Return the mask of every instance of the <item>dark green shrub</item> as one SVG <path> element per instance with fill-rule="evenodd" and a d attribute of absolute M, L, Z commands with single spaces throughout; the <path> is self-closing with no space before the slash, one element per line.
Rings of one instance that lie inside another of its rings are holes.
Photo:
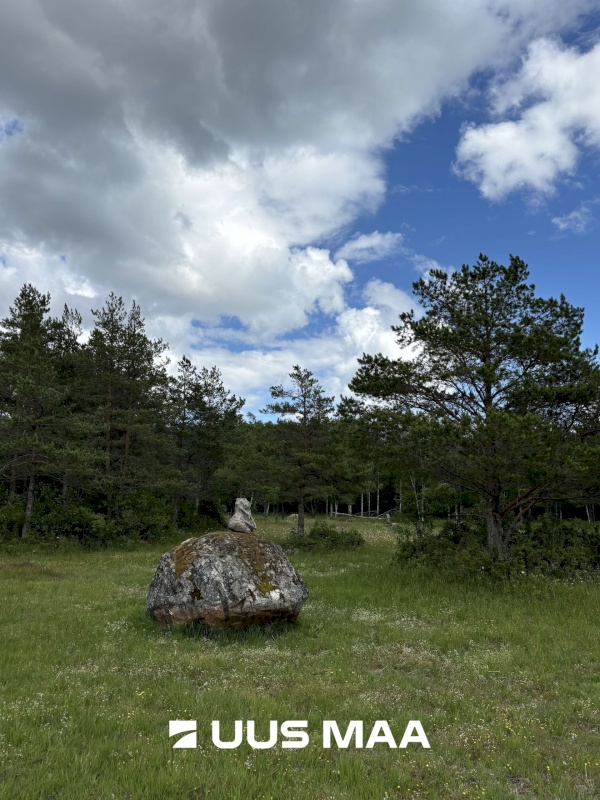
<path fill-rule="evenodd" d="M 195 534 L 204 532 L 217 530 L 221 528 L 226 527 L 226 523 L 230 516 L 225 507 L 215 502 L 202 500 L 196 505 L 195 501 L 185 500 L 181 504 L 177 520 L 177 528 L 184 530 L 189 530 Z"/>
<path fill-rule="evenodd" d="M 472 521 L 461 520 L 446 522 L 440 531 L 435 532 L 430 524 L 404 522 L 398 524 L 396 558 L 400 563 L 418 565 L 444 574 L 451 578 L 462 579 L 491 572 L 492 560 L 485 547 L 485 534 L 479 526 Z"/>
<path fill-rule="evenodd" d="M 19 538 L 24 520 L 25 508 L 24 498 L 16 497 L 11 499 L 0 507 L 0 540 L 9 540 Z"/>
<path fill-rule="evenodd" d="M 600 569 L 600 523 L 592 524 L 579 519 L 560 520 L 547 514 L 535 520 L 529 520 L 517 531 L 511 559 L 515 562 L 515 566 L 526 573 L 565 574 L 596 569 Z"/>
<path fill-rule="evenodd" d="M 358 531 L 351 531 L 343 529 L 339 530 L 325 521 L 319 521 L 314 524 L 312 528 L 303 538 L 294 533 L 285 541 L 284 546 L 306 549 L 337 550 L 352 549 L 357 548 L 363 545 L 365 541 L 363 535 Z"/>
<path fill-rule="evenodd" d="M 31 535 L 37 539 L 50 542 L 62 538 L 68 538 L 76 540 L 81 544 L 100 546 L 104 545 L 110 537 L 110 530 L 103 516 L 82 505 L 71 504 L 67 506 L 57 506 L 42 515 L 36 514 L 33 519 Z"/>
<path fill-rule="evenodd" d="M 396 557 L 399 563 L 417 565 L 442 573 L 451 578 L 465 579 L 476 576 L 489 576 L 500 578 L 529 574 L 566 575 L 600 569 L 600 524 L 592 524 L 576 519 L 566 521 L 546 516 L 535 521 L 528 520 L 516 530 L 508 558 L 500 559 L 486 549 L 486 535 L 483 523 L 476 520 L 447 521 L 439 532 L 427 531 L 421 526 L 405 522 L 399 524 Z"/>
<path fill-rule="evenodd" d="M 170 504 L 164 497 L 149 491 L 139 491 L 131 494 L 120 506 L 118 513 L 114 519 L 114 539 L 120 539 L 139 540 L 148 542 L 165 538 L 172 530 L 172 508 Z"/>

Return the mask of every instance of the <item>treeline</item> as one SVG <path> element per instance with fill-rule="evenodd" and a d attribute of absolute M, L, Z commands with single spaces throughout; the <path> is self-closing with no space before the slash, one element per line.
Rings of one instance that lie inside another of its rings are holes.
<path fill-rule="evenodd" d="M 175 528 L 196 529 L 217 524 L 237 496 L 252 497 L 256 513 L 299 512 L 299 533 L 304 529 L 304 512 L 375 515 L 395 508 L 410 513 L 443 513 L 464 503 L 467 495 L 449 486 L 426 485 L 402 450 L 407 431 L 394 420 L 392 425 L 338 415 L 333 396 L 328 398 L 310 371 L 294 366 L 288 387 L 271 386 L 272 401 L 264 410 L 268 418 L 242 417 L 243 402 L 224 387 L 219 369 L 196 368 L 184 355 L 174 376 L 168 373 L 168 345 L 148 337 L 141 311 L 136 302 L 127 310 L 121 298 L 111 294 L 103 308 L 93 311 L 94 326 L 86 341 L 82 341 L 81 315 L 66 306 L 60 319 L 49 316 L 50 296 L 26 284 L 0 324 L 0 535 L 3 539 L 73 537 L 88 545 L 116 539 L 152 538 Z"/>
<path fill-rule="evenodd" d="M 225 388 L 218 367 L 197 369 L 185 355 L 177 365 L 176 374 L 169 374 L 168 345 L 147 335 L 140 307 L 134 302 L 128 310 L 121 298 L 111 294 L 103 307 L 93 311 L 94 327 L 84 341 L 80 313 L 65 306 L 61 318 L 50 317 L 50 296 L 26 284 L 0 324 L 0 535 L 3 539 L 72 537 L 87 545 L 117 540 L 151 539 L 176 528 L 198 530 L 220 524 L 237 495 L 252 497 L 257 513 L 300 511 L 299 529 L 302 534 L 304 506 L 312 513 L 351 505 L 362 491 L 365 511 L 377 508 L 387 479 L 381 460 L 366 446 L 359 450 L 351 427 L 335 416 L 335 406 L 309 371 L 294 367 L 290 389 L 272 386 L 273 402 L 265 411 L 280 418 L 277 423 L 242 417 L 243 401 Z M 387 504 L 393 506 L 393 492 L 387 489 Z"/>
<path fill-rule="evenodd" d="M 237 495 L 251 497 L 255 513 L 298 511 L 298 534 L 303 535 L 305 512 L 368 514 L 390 511 L 415 521 L 417 539 L 432 547 L 421 535 L 434 516 L 454 521 L 449 539 L 461 542 L 467 529 L 492 558 L 509 561 L 523 542 L 523 531 L 539 516 L 576 517 L 594 524 L 600 496 L 600 372 L 597 349 L 581 348 L 583 311 L 564 300 L 537 298 L 524 263 L 513 256 L 506 268 L 481 256 L 476 265 L 450 274 L 436 269 L 413 286 L 422 314 L 403 313 L 394 329 L 404 356 L 363 355 L 351 385 L 353 394 L 336 405 L 310 371 L 294 365 L 287 385 L 271 386 L 271 399 L 262 418 L 242 417 L 243 401 L 224 388 L 218 368 L 198 369 L 184 356 L 174 376 L 167 371 L 167 345 L 148 337 L 138 305 L 126 309 L 121 298 L 111 295 L 103 308 L 93 312 L 94 328 L 83 342 L 80 315 L 65 307 L 61 318 L 49 317 L 49 297 L 27 284 L 0 325 L 0 536 L 73 536 L 86 543 L 124 537 L 151 538 L 172 528 L 200 529 L 209 515 L 212 526 Z M 600 538 L 593 524 L 585 535 L 588 561 L 600 560 Z"/>
<path fill-rule="evenodd" d="M 66 307 L 60 319 L 49 317 L 49 296 L 26 284 L 0 324 L 0 447 L 1 483 L 0 531 L 4 537 L 75 536 L 82 541 L 100 541 L 120 537 L 150 537 L 172 525 L 190 525 L 212 506 L 214 471 L 221 465 L 228 435 L 240 422 L 241 401 L 224 388 L 218 369 L 195 368 L 187 357 L 181 359 L 175 377 L 167 373 L 167 344 L 149 338 L 137 303 L 127 310 L 122 299 L 111 294 L 103 308 L 93 311 L 94 326 L 86 342 L 82 342 L 81 315 Z"/>

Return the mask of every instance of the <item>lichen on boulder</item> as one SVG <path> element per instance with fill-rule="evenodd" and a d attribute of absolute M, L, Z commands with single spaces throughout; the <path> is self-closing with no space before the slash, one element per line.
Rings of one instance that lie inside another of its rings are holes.
<path fill-rule="evenodd" d="M 295 570 L 280 547 L 253 534 L 243 534 L 232 532 L 218 532 L 186 540 L 162 556 L 148 590 L 146 611 L 162 626 L 200 622 L 212 628 L 241 628 L 249 625 L 296 620 L 309 593 L 305 583 Z"/>

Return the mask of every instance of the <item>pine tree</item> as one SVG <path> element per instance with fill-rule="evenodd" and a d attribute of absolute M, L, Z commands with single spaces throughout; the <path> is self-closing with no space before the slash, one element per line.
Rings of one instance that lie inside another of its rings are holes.
<path fill-rule="evenodd" d="M 425 314 L 418 320 L 413 312 L 400 314 L 400 325 L 394 327 L 400 346 L 417 345 L 414 360 L 392 360 L 380 355 L 364 355 L 350 387 L 354 392 L 383 400 L 392 408 L 420 413 L 431 424 L 431 463 L 436 465 L 442 478 L 476 492 L 485 501 L 488 548 L 505 558 L 516 526 L 530 507 L 563 481 L 581 409 L 598 397 L 597 350 L 582 350 L 580 342 L 584 310 L 572 306 L 562 297 L 558 300 L 537 298 L 534 285 L 527 284 L 528 268 L 521 259 L 511 256 L 507 268 L 481 256 L 477 264 L 450 274 L 436 269 L 412 286 Z"/>
<path fill-rule="evenodd" d="M 111 293 L 105 307 L 92 312 L 95 317 L 95 325 L 84 351 L 86 398 L 94 423 L 94 445 L 102 464 L 97 486 L 105 499 L 107 513 L 109 517 L 117 510 L 121 498 L 135 490 L 148 489 L 159 486 L 166 439 L 160 432 L 167 390 L 166 360 L 163 356 L 168 346 L 161 340 L 150 340 L 145 331 L 145 324 L 138 305 L 134 301 L 128 313 L 122 299 Z"/>
<path fill-rule="evenodd" d="M 173 491 L 173 524 L 176 524 L 181 501 L 186 497 L 193 497 L 196 502 L 202 497 L 206 498 L 209 493 L 211 479 L 215 471 L 223 463 L 226 438 L 230 430 L 238 425 L 240 411 L 245 401 L 229 393 L 224 387 L 220 371 L 215 367 L 197 369 L 185 355 L 178 364 L 178 375 L 170 380 L 168 400 L 169 431 L 174 443 L 173 463 L 175 471 L 172 487 Z"/>
<path fill-rule="evenodd" d="M 9 476 L 10 494 L 15 495 L 18 482 L 23 484 L 26 497 L 25 511 L 21 535 L 25 538 L 29 533 L 33 512 L 38 477 L 56 475 L 60 470 L 60 458 L 64 392 L 57 375 L 57 359 L 53 347 L 60 329 L 59 322 L 49 319 L 50 295 L 41 293 L 30 284 L 25 284 L 9 310 L 9 316 L 0 322 L 0 442 L 3 474 Z"/>
<path fill-rule="evenodd" d="M 295 365 L 289 375 L 292 385 L 288 389 L 280 385 L 270 387 L 271 396 L 275 402 L 268 404 L 262 413 L 279 415 L 276 431 L 279 448 L 279 467 L 281 488 L 288 497 L 294 497 L 298 503 L 298 536 L 304 536 L 305 504 L 307 497 L 323 495 L 327 497 L 332 466 L 331 439 L 331 420 L 334 409 L 334 398 L 325 396 L 322 387 L 310 371 Z"/>

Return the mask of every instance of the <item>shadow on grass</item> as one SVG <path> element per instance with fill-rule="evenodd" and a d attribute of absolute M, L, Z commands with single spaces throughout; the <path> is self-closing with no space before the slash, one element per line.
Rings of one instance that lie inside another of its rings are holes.
<path fill-rule="evenodd" d="M 225 646 L 243 643 L 250 645 L 257 645 L 276 640 L 288 634 L 298 627 L 297 623 L 284 622 L 258 625 L 252 625 L 239 629 L 213 629 L 201 623 L 196 623 L 192 625 L 185 625 L 175 630 L 183 639 L 197 639 L 208 640 Z"/>
<path fill-rule="evenodd" d="M 151 638 L 170 637 L 186 640 L 194 640 L 213 643 L 223 646 L 238 645 L 243 642 L 249 646 L 262 646 L 266 643 L 275 641 L 285 636 L 299 632 L 302 627 L 302 621 L 252 625 L 238 629 L 213 629 L 200 622 L 190 624 L 161 627 L 144 610 L 137 610 L 129 619 L 134 628 Z"/>

